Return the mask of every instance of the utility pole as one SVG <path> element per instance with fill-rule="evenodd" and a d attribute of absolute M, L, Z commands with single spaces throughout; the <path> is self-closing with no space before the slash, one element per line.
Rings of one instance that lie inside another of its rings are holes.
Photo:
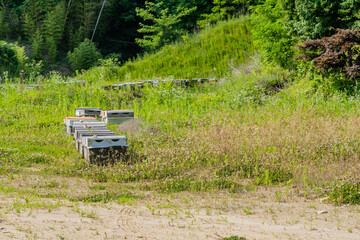
<path fill-rule="evenodd" d="M 95 27 L 93 33 L 91 40 L 92 43 L 93 41 L 93 37 L 94 39 L 95 34 L 99 21 L 101 17 L 101 15 L 103 11 L 104 7 L 106 3 L 106 0 L 104 0 L 103 4 L 98 17 Z"/>

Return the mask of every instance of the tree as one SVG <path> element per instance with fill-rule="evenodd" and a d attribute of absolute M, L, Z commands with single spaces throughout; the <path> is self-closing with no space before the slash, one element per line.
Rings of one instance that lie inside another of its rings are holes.
<path fill-rule="evenodd" d="M 177 7 L 176 12 L 174 13 L 170 13 L 169 9 L 163 7 L 163 2 L 155 3 L 150 2 L 146 2 L 146 6 L 145 9 L 141 8 L 136 9 L 138 15 L 145 21 L 152 24 L 140 23 L 141 28 L 138 31 L 141 33 L 145 34 L 143 38 L 137 38 L 136 41 L 139 45 L 149 51 L 152 51 L 158 49 L 166 44 L 170 43 L 186 33 L 187 33 L 187 30 L 180 28 L 178 25 L 181 21 L 182 18 L 188 15 L 192 12 L 196 10 L 196 7 L 191 8 L 181 7 Z"/>
<path fill-rule="evenodd" d="M 263 0 L 213 0 L 213 7 L 211 11 L 211 13 L 203 14 L 203 19 L 198 22 L 201 28 L 208 24 L 214 23 L 220 20 L 223 20 L 240 13 L 245 13 L 249 10 L 250 6 L 254 6 L 259 4 L 263 2 Z"/>
<path fill-rule="evenodd" d="M 45 38 L 46 47 L 48 52 L 50 61 L 54 61 L 57 55 L 57 49 L 61 39 L 62 39 L 63 35 L 65 20 L 65 2 L 61 1 L 50 11 L 47 13 L 43 22 L 43 30 Z"/>
<path fill-rule="evenodd" d="M 68 60 L 71 66 L 74 70 L 84 69 L 88 69 L 98 62 L 98 60 L 102 57 L 100 53 L 96 48 L 95 44 L 88 39 L 84 39 L 86 40 L 80 44 L 72 53 L 70 51 L 68 54 Z"/>
<path fill-rule="evenodd" d="M 325 74 L 336 73 L 345 74 L 347 78 L 352 79 L 360 78 L 360 32 L 357 30 L 349 30 L 337 29 L 337 33 L 329 37 L 325 37 L 321 39 L 313 40 L 308 40 L 298 47 L 303 51 L 302 55 L 298 56 L 298 59 L 302 59 L 310 61 L 314 61 L 315 66 L 318 71 Z"/>
<path fill-rule="evenodd" d="M 18 46 L 17 43 L 8 43 L 4 41 L 0 41 L 0 73 L 6 71 L 10 73 L 10 75 L 14 75 L 19 73 L 20 69 L 23 69 L 27 63 L 28 59 L 28 58 L 25 53 L 25 48 L 23 47 Z"/>
<path fill-rule="evenodd" d="M 284 67 L 288 67 L 292 65 L 292 61 L 294 54 L 294 49 L 295 41 L 286 25 L 288 18 L 287 12 L 281 0 L 266 0 L 266 3 L 253 7 L 254 14 L 252 15 L 253 29 L 252 33 L 256 44 L 262 51 L 262 55 L 264 59 L 278 64 Z"/>
<path fill-rule="evenodd" d="M 307 0 L 295 0 L 295 12 L 296 14 L 293 19 L 292 24 L 294 24 L 294 29 L 297 34 L 303 39 L 311 39 L 318 38 L 331 35 L 334 31 L 335 27 L 336 28 L 342 27 L 343 23 L 339 21 L 341 18 L 339 14 L 340 5 L 343 0 L 323 0 L 319 1 Z"/>
<path fill-rule="evenodd" d="M 19 63 L 17 58 L 16 57 L 16 53 L 15 51 L 11 45 L 6 43 L 6 42 L 1 41 L 0 44 L 0 73 L 7 71 L 11 73 L 11 74 L 15 73 L 18 69 Z"/>
<path fill-rule="evenodd" d="M 346 25 L 345 28 L 350 28 L 354 29 L 360 27 L 360 0 L 343 0 L 340 5 L 339 14 L 341 17 L 342 22 L 343 20 L 344 25 Z"/>

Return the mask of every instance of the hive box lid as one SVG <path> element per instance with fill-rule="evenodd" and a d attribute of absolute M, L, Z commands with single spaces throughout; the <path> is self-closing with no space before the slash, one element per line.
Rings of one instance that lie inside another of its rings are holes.
<path fill-rule="evenodd" d="M 83 144 L 88 148 L 106 148 L 119 146 L 123 146 L 127 147 L 127 137 L 125 136 L 98 136 L 95 138 L 92 137 L 88 138 L 84 138 Z"/>
<path fill-rule="evenodd" d="M 64 120 L 64 122 L 67 126 L 67 124 L 70 120 L 79 121 L 84 120 L 82 121 L 87 120 L 96 120 L 96 118 L 94 117 L 66 117 Z"/>
<path fill-rule="evenodd" d="M 102 115 L 103 118 L 120 118 L 124 117 L 129 118 L 134 118 L 134 111 L 132 110 L 103 110 L 101 115 Z"/>
<path fill-rule="evenodd" d="M 100 116 L 101 114 L 101 109 L 99 108 L 77 108 L 76 111 L 76 115 L 77 117 L 90 116 Z"/>

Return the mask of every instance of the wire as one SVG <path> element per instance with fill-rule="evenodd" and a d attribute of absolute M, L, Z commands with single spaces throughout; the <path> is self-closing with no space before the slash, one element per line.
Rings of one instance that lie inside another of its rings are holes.
<path fill-rule="evenodd" d="M 99 21 L 101 17 L 102 12 L 106 3 L 106 0 L 104 0 L 103 4 L 98 17 L 95 27 L 93 33 L 91 40 L 92 43 L 93 41 L 93 37 L 94 39 L 95 34 Z"/>

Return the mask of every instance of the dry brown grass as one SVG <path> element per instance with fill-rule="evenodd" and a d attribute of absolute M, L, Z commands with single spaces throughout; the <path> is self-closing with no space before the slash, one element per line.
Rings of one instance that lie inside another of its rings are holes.
<path fill-rule="evenodd" d="M 348 117 L 323 115 L 310 112 L 297 112 L 289 116 L 276 119 L 276 113 L 268 113 L 268 118 L 260 118 L 244 122 L 241 118 L 233 121 L 240 124 L 220 123 L 206 127 L 201 127 L 188 131 L 180 138 L 174 138 L 166 136 L 147 138 L 146 135 L 153 134 L 148 132 L 136 137 L 144 143 L 143 153 L 147 158 L 148 167 L 155 169 L 169 169 L 176 166 L 178 172 L 187 175 L 197 176 L 203 179 L 212 179 L 217 171 L 227 166 L 238 166 L 249 165 L 265 169 L 279 169 L 292 174 L 293 182 L 299 185 L 310 184 L 321 186 L 327 183 L 346 178 L 356 178 L 360 173 L 359 152 L 360 118 L 353 116 Z M 230 173 L 230 176 L 235 181 L 239 181 L 242 174 Z M 151 142 L 146 140 L 151 138 Z"/>

